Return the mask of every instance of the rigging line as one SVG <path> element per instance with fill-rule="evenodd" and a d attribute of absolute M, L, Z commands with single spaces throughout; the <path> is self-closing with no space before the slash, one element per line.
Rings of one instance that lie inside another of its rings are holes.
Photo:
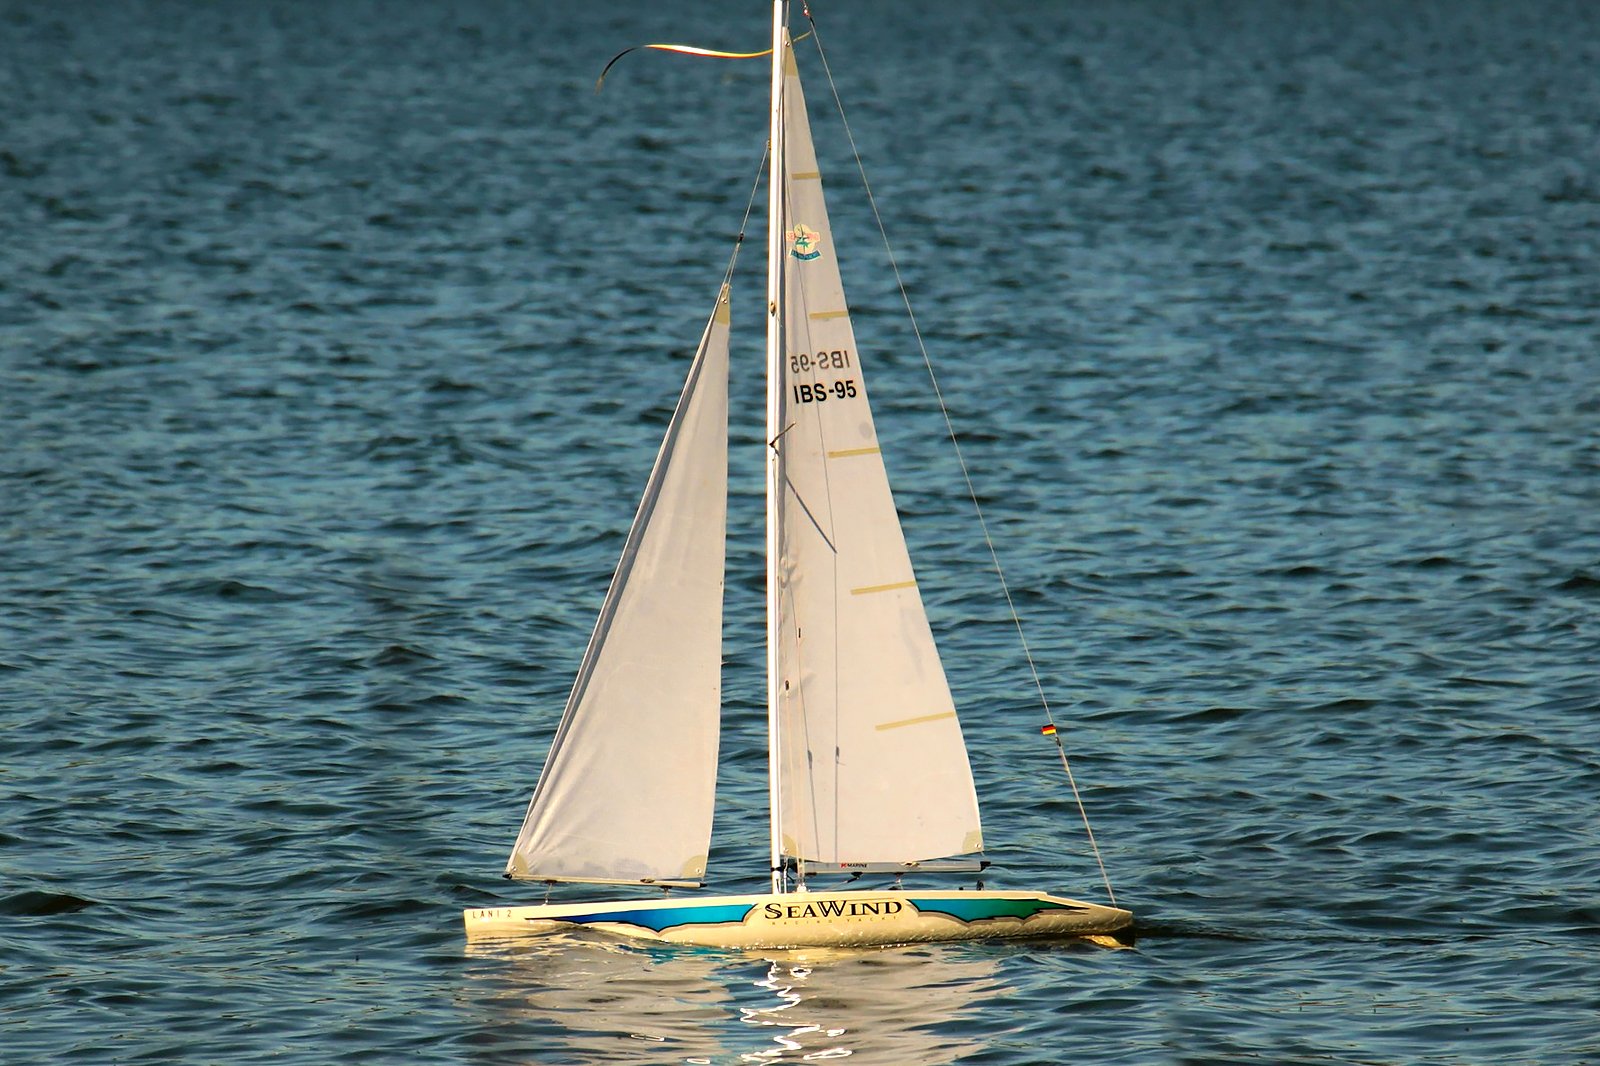
<path fill-rule="evenodd" d="M 867 176 L 863 162 L 828 63 L 818 30 L 807 6 L 802 10 L 811 26 L 808 36 L 812 36 L 860 176 L 894 276 L 960 468 L 1034 684 L 1048 722 L 1054 727 L 1055 721 L 1012 594 L 1007 582 L 953 424 L 911 304 L 907 290 Z M 1057 737 L 1058 751 L 1093 854 L 1109 897 L 1115 906 L 1115 896 L 1083 802 L 1062 743 Z"/>
<path fill-rule="evenodd" d="M 730 285 L 738 255 L 744 241 L 747 227 L 762 181 L 770 148 L 770 145 L 764 148 L 743 216 L 725 272 L 723 285 Z"/>
<path fill-rule="evenodd" d="M 1058 734 L 1051 737 L 1056 743 L 1059 757 L 1062 764 L 1085 827 L 1086 833 L 1098 865 L 1112 906 L 1117 906 L 1116 899 L 1108 877 L 1083 804 L 1063 745 Z"/>

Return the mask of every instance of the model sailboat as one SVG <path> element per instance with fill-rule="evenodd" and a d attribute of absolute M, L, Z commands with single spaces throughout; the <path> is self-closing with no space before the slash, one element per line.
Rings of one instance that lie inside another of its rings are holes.
<path fill-rule="evenodd" d="M 977 798 L 956 711 L 925 613 L 885 473 L 840 275 L 782 0 L 774 0 L 768 231 L 767 602 L 771 887 L 768 893 L 480 908 L 463 913 L 468 935 L 526 934 L 585 928 L 648 939 L 736 948 L 869 945 L 969 939 L 1112 935 L 1133 921 L 1127 910 L 1030 891 L 956 890 L 813 890 L 806 882 L 823 874 L 981 870 L 983 845 Z M 534 881 L 699 887 L 707 866 L 719 732 L 723 570 L 726 526 L 729 292 L 724 284 L 674 411 L 506 872 Z"/>

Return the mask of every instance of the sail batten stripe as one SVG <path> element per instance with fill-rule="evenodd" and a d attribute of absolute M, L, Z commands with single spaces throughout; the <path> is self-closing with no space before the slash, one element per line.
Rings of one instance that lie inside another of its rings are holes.
<path fill-rule="evenodd" d="M 849 313 L 847 309 L 836 310 L 820 311 L 810 313 L 808 317 L 812 320 L 828 320 L 848 317 Z"/>
<path fill-rule="evenodd" d="M 877 724 L 874 728 L 878 731 L 883 731 L 955 718 L 957 713 L 953 710 Z"/>
<path fill-rule="evenodd" d="M 844 458 L 863 455 L 878 454 L 882 451 L 878 445 L 858 448 L 828 451 L 825 456 L 830 459 Z"/>
<path fill-rule="evenodd" d="M 915 587 L 917 582 L 913 579 L 899 582 L 860 587 L 850 589 L 850 595 L 865 595 Z"/>
<path fill-rule="evenodd" d="M 790 174 L 790 180 L 794 181 L 803 180 L 821 180 L 821 175 L 820 171 L 807 171 L 805 172 L 795 172 Z"/>

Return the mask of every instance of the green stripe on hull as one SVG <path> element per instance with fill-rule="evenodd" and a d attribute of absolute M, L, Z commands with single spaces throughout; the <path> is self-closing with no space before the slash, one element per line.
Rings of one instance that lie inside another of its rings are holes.
<path fill-rule="evenodd" d="M 943 914 L 967 923 L 1005 918 L 1025 920 L 1043 912 L 1058 911 L 1082 912 L 1087 908 L 1033 898 L 1004 898 L 934 899 L 913 897 L 908 898 L 919 912 Z"/>
<path fill-rule="evenodd" d="M 752 909 L 754 905 L 687 905 L 679 907 L 666 908 L 662 907 L 600 911 L 564 916 L 558 919 L 580 925 L 603 923 L 629 924 L 658 933 L 685 926 L 698 925 L 741 924 Z"/>

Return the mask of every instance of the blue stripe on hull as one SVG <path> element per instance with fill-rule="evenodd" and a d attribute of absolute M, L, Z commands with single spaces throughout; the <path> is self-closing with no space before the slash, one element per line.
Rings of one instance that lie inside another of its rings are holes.
<path fill-rule="evenodd" d="M 911 896 L 909 900 L 919 912 L 941 914 L 967 923 L 1004 918 L 1024 920 L 1046 911 L 1080 911 L 1084 908 L 1044 900 L 1024 898 L 1012 899 L 973 898 L 969 899 L 921 899 Z"/>
<path fill-rule="evenodd" d="M 592 912 L 553 919 L 582 925 L 607 922 L 633 925 L 660 933 L 672 928 L 693 925 L 740 924 L 753 909 L 755 905 L 713 905 L 705 906 L 687 905 L 680 907 L 664 907 Z"/>

